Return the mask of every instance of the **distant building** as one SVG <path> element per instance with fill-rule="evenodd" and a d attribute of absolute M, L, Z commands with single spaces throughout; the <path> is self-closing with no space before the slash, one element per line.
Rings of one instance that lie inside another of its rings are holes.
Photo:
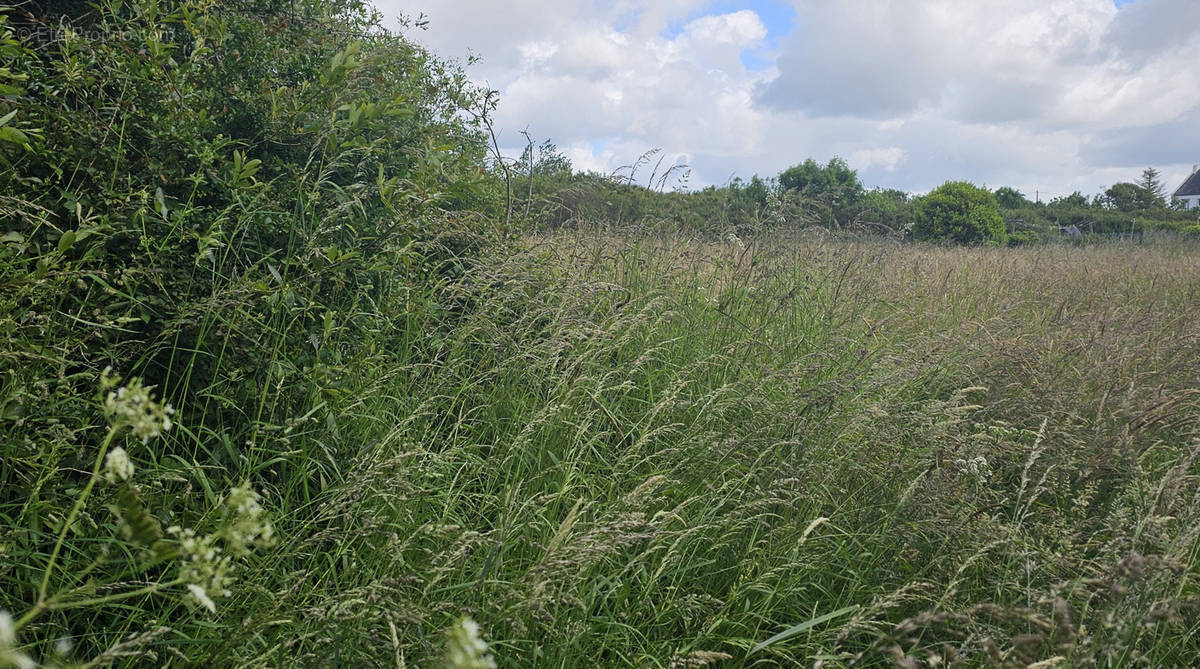
<path fill-rule="evenodd" d="M 1200 164 L 1194 166 L 1192 173 L 1173 194 L 1173 197 L 1183 201 L 1188 209 L 1200 208 Z"/>

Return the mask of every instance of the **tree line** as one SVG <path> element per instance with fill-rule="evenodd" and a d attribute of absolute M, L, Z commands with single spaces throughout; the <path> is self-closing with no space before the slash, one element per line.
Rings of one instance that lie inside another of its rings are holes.
<path fill-rule="evenodd" d="M 1089 235 L 1139 235 L 1150 229 L 1164 229 L 1197 236 L 1196 213 L 1184 210 L 1180 201 L 1170 202 L 1159 171 L 1150 166 L 1136 180 L 1117 183 L 1092 197 L 1077 192 L 1045 202 L 1033 200 L 1009 185 L 990 189 L 962 181 L 950 181 L 920 197 L 894 188 L 866 188 L 856 170 L 838 156 L 823 163 L 809 157 L 771 177 L 732 178 L 726 185 L 686 190 L 686 173 L 668 183 L 661 169 L 637 171 L 651 164 L 645 159 L 610 175 L 573 171 L 571 162 L 549 139 L 535 148 L 532 141 L 514 167 L 522 181 L 522 195 L 533 222 L 553 226 L 582 221 L 600 221 L 620 225 L 651 221 L 668 222 L 686 229 L 716 233 L 757 227 L 809 225 L 911 237 L 920 240 L 947 240 L 956 242 L 1017 245 L 1049 240 L 1073 226 Z"/>

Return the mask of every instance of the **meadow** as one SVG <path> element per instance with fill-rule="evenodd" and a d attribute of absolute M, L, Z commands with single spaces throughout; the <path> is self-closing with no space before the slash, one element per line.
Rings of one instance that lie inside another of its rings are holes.
<path fill-rule="evenodd" d="M 159 589 L 108 601 L 95 595 L 140 585 L 128 580 L 96 588 L 72 611 L 124 623 L 97 633 L 107 647 L 89 667 L 129 655 L 143 661 L 221 666 L 434 666 L 444 654 L 444 632 L 467 616 L 489 648 L 460 666 L 730 666 L 1183 666 L 1197 656 L 1200 412 L 1200 252 L 1177 245 L 1054 245 L 1017 249 L 942 247 L 835 237 L 819 229 L 713 243 L 672 233 L 637 235 L 592 229 L 532 235 L 483 257 L 460 281 L 444 284 L 437 301 L 462 314 L 453 326 L 420 337 L 421 355 L 399 350 L 362 356 L 336 384 L 337 410 L 319 422 L 297 419 L 271 445 L 274 455 L 258 465 L 275 540 L 249 556 L 213 616 L 148 605 Z M 165 490 L 201 506 L 221 496 L 203 489 L 208 464 L 172 469 L 165 460 L 144 489 Z M 85 622 L 50 610 L 20 631 L 50 640 Z M 320 493 L 302 492 L 319 471 Z"/>
<path fill-rule="evenodd" d="M 359 0 L 217 3 L 206 0 L 103 0 L 0 11 L 0 582 L 0 668 L 134 666 L 277 667 L 688 667 L 1189 666 L 1200 654 L 1200 310 L 1200 253 L 1187 212 L 1148 209 L 1141 224 L 1104 202 L 1068 202 L 1014 222 L 991 216 L 1001 237 L 931 245 L 911 239 L 926 199 L 880 190 L 843 212 L 822 194 L 759 179 L 684 194 L 571 171 L 568 163 L 502 157 L 492 131 L 495 94 L 472 85 L 462 68 L 381 27 L 381 17 Z M 1080 243 L 1063 242 L 1047 217 L 1071 210 L 1097 224 Z M 1130 244 L 1106 239 L 1103 214 L 1128 228 Z M 808 171 L 846 176 L 862 191 L 853 170 L 837 160 Z M 992 203 L 991 191 L 950 183 Z"/>

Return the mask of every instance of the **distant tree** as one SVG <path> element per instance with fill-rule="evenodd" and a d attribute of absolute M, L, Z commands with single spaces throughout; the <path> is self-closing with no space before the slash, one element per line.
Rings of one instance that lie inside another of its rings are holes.
<path fill-rule="evenodd" d="M 803 163 L 789 168 L 780 173 L 778 180 L 781 189 L 797 191 L 802 194 L 811 196 L 829 194 L 844 203 L 853 202 L 860 198 L 864 191 L 856 171 L 850 168 L 843 159 L 835 157 L 823 166 L 810 158 Z"/>
<path fill-rule="evenodd" d="M 1152 199 L 1148 192 L 1137 184 L 1126 182 L 1121 182 L 1115 184 L 1105 191 L 1102 202 L 1106 208 L 1112 209 L 1123 212 L 1129 212 L 1145 208 Z"/>
<path fill-rule="evenodd" d="M 570 161 L 551 140 L 547 139 L 539 146 L 535 146 L 532 142 L 527 145 L 518 163 L 518 172 L 526 175 L 545 176 L 553 176 L 563 174 L 568 175 L 572 174 L 572 165 Z"/>
<path fill-rule="evenodd" d="M 777 180 L 781 190 L 792 192 L 811 199 L 812 213 L 825 225 L 830 226 L 847 223 L 853 214 L 852 208 L 863 196 L 864 190 L 856 171 L 850 168 L 843 159 L 835 157 L 823 166 L 811 158 L 780 173 Z"/>
<path fill-rule="evenodd" d="M 1053 208 L 1059 209 L 1070 208 L 1079 208 L 1088 207 L 1090 203 L 1088 198 L 1079 191 L 1076 191 L 1069 195 L 1058 197 L 1051 200 L 1047 206 Z"/>
<path fill-rule="evenodd" d="M 1141 173 L 1143 174 L 1136 184 L 1145 190 L 1161 203 L 1165 204 L 1166 189 L 1161 180 L 1161 175 L 1158 170 L 1152 167 L 1148 167 Z"/>
<path fill-rule="evenodd" d="M 1032 203 L 1027 199 L 1023 193 L 1013 188 L 1005 186 L 998 188 L 995 192 L 995 197 L 1000 207 L 1006 209 L 1016 209 L 1028 206 Z"/>
<path fill-rule="evenodd" d="M 866 192 L 853 210 L 853 220 L 862 224 L 885 226 L 895 231 L 908 231 L 912 225 L 913 206 L 908 193 L 894 189 L 882 189 L 876 188 Z"/>
<path fill-rule="evenodd" d="M 750 203 L 756 206 L 764 206 L 773 187 L 765 180 L 755 174 L 748 182 L 735 177 L 730 184 L 730 189 L 735 199 L 740 202 Z"/>
<path fill-rule="evenodd" d="M 948 182 L 916 201 L 913 230 L 915 239 L 931 241 L 947 240 L 965 244 L 1005 245 L 1007 238 L 1006 225 L 1001 217 L 995 196 L 989 191 L 967 182 Z"/>

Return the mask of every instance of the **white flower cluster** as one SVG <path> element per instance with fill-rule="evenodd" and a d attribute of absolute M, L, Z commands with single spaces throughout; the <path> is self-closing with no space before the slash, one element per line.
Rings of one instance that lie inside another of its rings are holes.
<path fill-rule="evenodd" d="M 106 415 L 113 425 L 128 425 L 135 435 L 141 438 L 144 443 L 170 429 L 172 425 L 170 416 L 175 410 L 168 404 L 160 404 L 154 401 L 150 395 L 150 388 L 143 386 L 141 379 L 132 379 L 124 386 L 112 390 L 121 380 L 108 368 L 103 371 L 101 379 L 101 391 L 108 390 L 104 400 L 104 408 Z"/>
<path fill-rule="evenodd" d="M 134 473 L 135 469 L 133 464 L 130 460 L 127 453 L 123 448 L 117 447 L 108 452 L 105 457 L 105 467 L 104 476 L 108 483 L 113 484 L 130 479 Z"/>
<path fill-rule="evenodd" d="M 226 516 L 225 523 L 220 531 L 203 536 L 198 536 L 194 530 L 177 526 L 168 527 L 167 533 L 177 538 L 180 556 L 180 578 L 185 582 L 188 593 L 193 602 L 213 613 L 217 612 L 215 599 L 230 596 L 229 586 L 235 581 L 232 574 L 235 568 L 233 558 L 247 555 L 254 547 L 267 547 L 273 544 L 275 539 L 273 528 L 260 503 L 261 496 L 247 484 L 231 489 L 224 501 Z M 223 540 L 225 550 L 217 543 Z"/>
<path fill-rule="evenodd" d="M 270 547 L 275 539 L 273 528 L 260 504 L 261 495 L 245 484 L 231 490 L 224 501 L 227 511 L 232 516 L 224 534 L 231 553 L 240 556 L 247 554 L 253 547 Z"/>
<path fill-rule="evenodd" d="M 181 556 L 180 577 L 187 582 L 187 588 L 191 597 L 196 603 L 214 613 L 217 609 L 213 597 L 227 597 L 231 594 L 227 587 L 233 580 L 229 573 L 232 566 L 230 558 L 221 554 L 221 548 L 216 545 L 217 535 L 198 537 L 192 528 L 168 527 L 167 533 L 177 537 Z"/>
<path fill-rule="evenodd" d="M 984 456 L 977 456 L 968 460 L 959 459 L 954 462 L 960 470 L 981 483 L 985 482 L 992 476 L 992 470 L 987 460 Z"/>
<path fill-rule="evenodd" d="M 6 611 L 0 610 L 0 667 L 15 667 L 19 669 L 33 669 L 38 665 L 35 661 L 17 648 L 15 626 L 12 616 Z"/>
<path fill-rule="evenodd" d="M 488 646 L 480 636 L 480 627 L 475 621 L 468 617 L 465 617 L 447 631 L 446 665 L 452 669 L 495 669 L 496 664 L 493 658 L 487 654 Z"/>

